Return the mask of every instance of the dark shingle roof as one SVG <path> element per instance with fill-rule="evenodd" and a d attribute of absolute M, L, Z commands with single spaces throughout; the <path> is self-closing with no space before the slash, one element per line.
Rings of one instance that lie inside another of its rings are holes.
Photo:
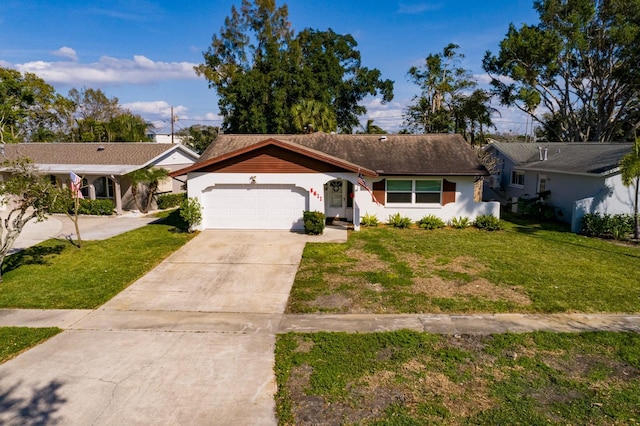
<path fill-rule="evenodd" d="M 510 143 L 496 142 L 491 145 L 502 152 L 519 165 L 521 169 L 530 169 L 568 173 L 603 174 L 611 173 L 617 170 L 621 158 L 631 151 L 632 143 L 557 143 L 552 142 L 542 143 Z M 545 148 L 547 152 L 547 159 L 540 160 L 541 150 L 543 158 Z"/>
<path fill-rule="evenodd" d="M 150 143 L 22 143 L 20 144 L 5 144 L 4 149 L 4 155 L 3 159 L 12 160 L 22 157 L 26 157 L 36 164 L 76 164 L 99 165 L 143 165 L 166 152 L 178 145 Z"/>
<path fill-rule="evenodd" d="M 228 134 L 220 135 L 201 156 L 197 164 L 205 163 L 220 156 L 244 149 L 268 139 L 274 139 L 294 143 L 324 153 L 385 175 L 483 175 L 487 174 L 474 151 L 460 135 L 446 134 L 411 135 L 357 135 L 329 134 L 319 132 L 306 135 L 234 135 Z"/>

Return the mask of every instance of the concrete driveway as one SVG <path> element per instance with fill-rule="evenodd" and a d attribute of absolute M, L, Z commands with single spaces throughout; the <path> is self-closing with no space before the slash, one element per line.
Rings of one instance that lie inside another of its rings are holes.
<path fill-rule="evenodd" d="M 197 424 L 276 425 L 273 395 L 277 390 L 273 370 L 275 336 L 307 237 L 297 233 L 260 231 L 204 231 L 149 273 L 98 310 L 90 312 L 57 336 L 0 366 L 0 423 L 18 424 L 43 423 L 82 424 Z M 338 238 L 346 239 L 346 230 Z"/>
<path fill-rule="evenodd" d="M 103 240 L 146 225 L 158 219 L 154 217 L 135 214 L 127 214 L 120 216 L 80 216 L 79 221 L 80 233 L 83 240 Z M 66 216 L 62 214 L 50 215 L 46 220 L 39 222 L 33 220 L 27 223 L 10 251 L 12 253 L 34 245 L 51 238 L 58 238 L 62 239 L 69 238 L 76 239 L 75 227 L 72 221 Z M 0 220 L 8 217 L 8 211 L 0 211 Z"/>

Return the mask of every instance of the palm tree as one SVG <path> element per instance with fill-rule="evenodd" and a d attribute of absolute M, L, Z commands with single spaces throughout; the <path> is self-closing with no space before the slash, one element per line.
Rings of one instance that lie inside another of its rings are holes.
<path fill-rule="evenodd" d="M 640 138 L 636 138 L 632 152 L 631 152 L 623 157 L 620 162 L 621 175 L 624 186 L 635 186 L 634 211 L 634 239 L 639 239 L 640 237 L 639 195 L 640 193 Z"/>
<path fill-rule="evenodd" d="M 311 133 L 317 131 L 321 131 L 328 132 L 335 131 L 337 124 L 336 116 L 334 110 L 324 103 L 311 99 L 305 99 L 291 108 L 291 113 L 293 120 L 293 125 L 296 131 L 300 133 Z"/>
<path fill-rule="evenodd" d="M 387 131 L 378 126 L 373 124 L 374 120 L 372 119 L 368 119 L 366 125 L 367 126 L 363 126 L 362 125 L 363 129 L 362 131 L 358 131 L 355 133 L 360 134 L 387 134 Z"/>
<path fill-rule="evenodd" d="M 136 206 L 142 213 L 147 213 L 151 207 L 154 197 L 158 191 L 160 181 L 167 177 L 169 172 L 167 169 L 152 167 L 150 168 L 139 169 L 127 174 L 132 183 L 131 190 Z M 142 193 L 139 189 L 139 185 L 143 185 L 145 188 Z"/>

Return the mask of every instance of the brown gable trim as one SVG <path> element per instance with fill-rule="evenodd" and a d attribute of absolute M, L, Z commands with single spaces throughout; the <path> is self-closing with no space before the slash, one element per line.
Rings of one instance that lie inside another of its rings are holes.
<path fill-rule="evenodd" d="M 442 206 L 451 203 L 455 203 L 456 199 L 456 183 L 448 181 L 445 179 L 443 179 Z"/>
<path fill-rule="evenodd" d="M 276 145 L 267 145 L 260 148 L 223 160 L 202 168 L 198 171 L 204 172 L 227 173 L 324 173 L 351 171 L 342 167 L 305 155 L 290 150 L 284 149 Z"/>
<path fill-rule="evenodd" d="M 273 138 L 269 138 L 255 144 L 224 154 L 201 163 L 197 163 L 189 167 L 177 171 L 170 174 L 173 177 L 185 174 L 190 172 L 205 171 L 218 163 L 224 162 L 235 157 L 242 156 L 245 154 L 250 153 L 264 147 L 271 145 L 308 157 L 336 166 L 342 169 L 372 177 L 377 176 L 376 172 L 330 155 L 303 146 L 292 142 L 284 141 Z"/>

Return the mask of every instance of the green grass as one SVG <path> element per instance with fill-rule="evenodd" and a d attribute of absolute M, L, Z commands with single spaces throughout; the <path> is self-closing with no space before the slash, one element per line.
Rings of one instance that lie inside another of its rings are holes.
<path fill-rule="evenodd" d="M 91 309 L 101 305 L 132 283 L 193 237 L 193 234 L 178 232 L 176 227 L 181 226 L 177 211 L 167 214 L 161 223 L 151 224 L 103 241 L 86 241 L 80 250 L 66 240 L 49 240 L 8 257 L 3 264 L 3 281 L 0 285 L 0 308 L 77 309 Z"/>
<path fill-rule="evenodd" d="M 15 327 L 0 327 L 0 364 L 16 356 L 22 352 L 44 341 L 63 330 L 56 328 L 37 328 Z"/>
<path fill-rule="evenodd" d="M 368 228 L 350 234 L 347 244 L 308 244 L 294 283 L 287 312 L 374 312 L 378 313 L 447 312 L 531 312 L 542 313 L 567 312 L 640 312 L 640 247 L 585 237 L 570 233 L 564 226 L 531 224 L 526 222 L 507 221 L 503 231 L 487 232 L 474 229 L 398 230 L 390 227 Z"/>
<path fill-rule="evenodd" d="M 287 334 L 278 336 L 276 346 L 276 373 L 278 385 L 276 404 L 280 424 L 299 424 L 302 419 L 322 419 L 328 424 L 398 425 L 443 424 L 602 424 L 639 424 L 640 418 L 640 334 L 603 332 L 571 334 L 543 332 L 486 336 L 441 336 L 404 330 L 390 333 L 352 334 L 339 333 Z"/>

